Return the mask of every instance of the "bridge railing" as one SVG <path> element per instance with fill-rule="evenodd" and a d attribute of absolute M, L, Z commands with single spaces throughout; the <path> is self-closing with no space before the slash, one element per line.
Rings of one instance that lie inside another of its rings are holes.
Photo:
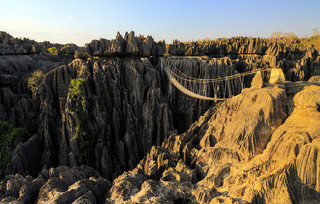
<path fill-rule="evenodd" d="M 259 71 L 262 72 L 269 71 L 273 68 L 258 69 L 241 73 L 237 73 L 235 74 L 222 76 L 214 78 L 199 78 L 187 75 L 182 71 L 173 63 L 167 59 L 165 60 L 161 59 L 161 69 L 165 68 L 167 74 L 171 82 L 181 91 L 193 97 L 200 98 L 200 96 L 207 98 L 206 100 L 214 100 L 212 99 L 221 100 L 231 98 L 236 95 L 240 93 L 245 87 L 245 77 L 253 74 Z M 227 75 L 227 69 L 225 73 Z M 173 82 L 173 77 L 175 81 Z M 233 72 L 237 70 L 233 70 Z"/>

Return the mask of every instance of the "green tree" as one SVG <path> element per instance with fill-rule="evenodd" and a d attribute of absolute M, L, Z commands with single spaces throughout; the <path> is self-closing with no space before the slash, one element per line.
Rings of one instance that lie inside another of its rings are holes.
<path fill-rule="evenodd" d="M 313 31 L 313 35 L 308 39 L 309 44 L 314 45 L 315 48 L 320 49 L 320 36 L 319 32 L 317 28 L 316 28 L 311 31 Z"/>
<path fill-rule="evenodd" d="M 72 98 L 76 97 L 77 96 L 81 95 L 82 91 L 81 88 L 86 80 L 83 78 L 79 78 L 77 79 L 72 79 L 71 84 L 69 89 L 69 93 Z"/>
<path fill-rule="evenodd" d="M 57 55 L 58 53 L 58 51 L 56 47 L 50 47 L 52 48 L 48 48 L 47 51 L 52 54 Z"/>

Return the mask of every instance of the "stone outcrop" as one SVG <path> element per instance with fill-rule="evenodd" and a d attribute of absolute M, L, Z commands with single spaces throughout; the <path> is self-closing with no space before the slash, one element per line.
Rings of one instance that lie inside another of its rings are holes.
<path fill-rule="evenodd" d="M 271 39 L 240 37 L 234 37 L 229 39 L 225 38 L 209 41 L 184 43 L 177 40 L 168 46 L 167 50 L 169 55 L 192 56 L 205 56 L 203 55 L 218 57 L 228 57 L 233 60 L 233 62 L 238 70 L 242 72 L 258 68 L 277 67 L 282 68 L 286 76 L 286 80 L 291 81 L 296 81 L 307 80 L 312 76 L 319 75 L 320 66 L 319 61 L 320 58 L 319 51 L 311 45 L 304 44 L 299 42 L 293 43 L 288 43 L 270 40 Z"/>
<path fill-rule="evenodd" d="M 76 51 L 75 52 L 74 58 L 80 58 L 80 59 L 89 57 L 88 53 L 86 52 L 79 52 L 78 50 Z"/>
<path fill-rule="evenodd" d="M 1 203 L 68 203 L 81 203 L 85 202 L 92 203 L 100 203 L 109 188 L 110 184 L 107 180 L 101 177 L 99 173 L 88 167 L 82 166 L 74 168 L 70 168 L 65 166 L 58 166 L 60 167 L 48 169 L 50 171 L 43 170 L 35 180 L 30 176 L 24 177 L 18 174 L 6 176 L 4 180 L 1 181 L 0 186 L 0 195 Z"/>
<path fill-rule="evenodd" d="M 214 40 L 205 41 L 197 42 L 190 42 L 184 43 L 177 40 L 173 41 L 173 43 L 169 45 L 168 53 L 172 55 L 198 56 L 207 55 L 212 55 L 219 56 L 249 54 L 262 55 L 266 55 L 280 57 L 292 57 L 296 58 L 302 55 L 305 55 L 310 58 L 316 57 L 317 53 L 313 47 L 309 47 L 296 43 L 288 43 L 261 38 L 243 37 L 233 37 L 231 38 L 222 38 Z"/>
<path fill-rule="evenodd" d="M 119 202 L 123 203 L 140 202 L 163 202 L 172 203 L 177 202 L 200 203 L 268 203 L 278 202 L 289 203 L 314 202 L 319 199 L 318 168 L 318 160 L 317 156 L 320 118 L 319 105 L 320 86 L 316 83 L 295 83 L 287 82 L 280 88 L 276 86 L 259 89 L 254 87 L 245 90 L 236 97 L 211 108 L 192 125 L 188 131 L 180 135 L 172 135 L 159 147 L 154 147 L 135 169 L 124 174 L 115 179 L 111 188 L 107 203 Z M 293 99 L 294 107 L 293 112 L 287 112 L 286 104 Z"/>
<path fill-rule="evenodd" d="M 15 91 L 14 85 L 6 84 L 7 88 L 1 90 L 11 90 L 12 100 L 30 101 L 32 109 L 26 109 L 33 118 L 22 121 L 30 123 L 34 121 L 34 125 L 20 124 L 26 127 L 32 133 L 32 137 L 18 145 L 10 163 L 7 167 L 6 174 L 18 173 L 23 175 L 30 174 L 35 177 L 41 169 L 59 165 L 74 166 L 85 164 L 92 166 L 101 173 L 103 177 L 111 180 L 125 170 L 134 168 L 139 161 L 150 149 L 152 145 L 160 145 L 166 137 L 177 131 L 184 132 L 212 103 L 204 101 L 198 101 L 182 94 L 171 86 L 165 75 L 159 68 L 160 62 L 154 58 L 152 62 L 147 58 L 111 58 L 99 60 L 86 60 L 78 59 L 67 65 L 58 66 L 57 68 L 43 67 L 44 76 L 37 89 L 32 92 L 27 89 L 25 83 L 20 89 L 27 94 L 21 95 Z M 185 72 L 195 77 L 213 77 L 223 76 L 230 72 L 236 72 L 227 59 L 197 58 L 188 59 L 178 58 L 169 59 Z M 20 117 L 12 118 L 10 109 L 14 109 L 17 103 L 6 103 L 7 95 L 3 96 L 1 103 L 5 111 L 12 122 L 19 121 Z M 84 83 L 78 87 L 80 91 L 77 96 L 69 90 L 73 87 L 70 82 L 76 79 L 85 79 Z M 19 77 L 19 81 L 25 81 L 27 76 L 33 71 L 25 67 L 19 67 L 22 73 Z M 25 60 L 25 57 L 10 57 L 18 62 Z M 67 63 L 56 58 L 58 65 Z M 3 73 L 12 68 L 4 66 Z M 39 60 L 39 65 L 43 66 L 44 62 Z M 34 59 L 30 58 L 31 63 Z"/>
<path fill-rule="evenodd" d="M 86 49 L 89 55 L 102 57 L 109 56 L 137 56 L 144 57 L 155 56 L 159 56 L 164 55 L 166 51 L 165 42 L 163 41 L 157 42 L 159 43 L 154 42 L 153 38 L 150 36 L 145 37 L 140 35 L 136 37 L 132 30 L 129 35 L 127 32 L 124 37 L 124 39 L 118 31 L 116 38 L 112 40 L 107 40 L 102 38 L 98 40 L 94 40 L 86 45 Z"/>
<path fill-rule="evenodd" d="M 30 77 L 34 71 L 39 70 L 45 73 L 54 68 L 63 64 L 67 64 L 71 61 L 66 58 L 60 58 L 57 56 L 49 55 L 43 54 L 45 55 L 29 56 L 0 56 L 0 120 L 12 121 L 19 126 L 25 127 L 32 133 L 37 132 L 38 126 L 37 118 L 39 114 L 39 101 L 31 97 L 31 92 L 27 86 L 27 77 Z"/>
<path fill-rule="evenodd" d="M 9 34 L 5 32 L 0 31 L 0 55 L 24 55 L 41 54 L 48 53 L 48 48 L 55 47 L 57 48 L 57 55 L 62 55 L 72 57 L 78 49 L 80 51 L 85 51 L 85 49 L 74 44 L 69 44 L 65 45 L 59 44 L 53 44 L 47 41 L 43 42 L 36 42 L 36 41 L 25 38 L 15 38 Z"/>
<path fill-rule="evenodd" d="M 251 86 L 261 88 L 263 87 L 263 79 L 261 73 L 261 71 L 258 71 L 253 78 L 251 84 Z"/>
<path fill-rule="evenodd" d="M 12 161 L 8 166 L 7 172 L 21 173 L 38 169 L 29 164 L 39 165 L 30 161 L 35 160 L 40 160 L 43 167 L 49 168 L 56 165 L 76 166 L 86 164 L 94 167 L 106 178 L 111 179 L 124 170 L 134 168 L 138 162 L 150 149 L 152 145 L 161 145 L 162 141 L 176 131 L 181 132 L 185 131 L 212 103 L 204 101 L 198 101 L 182 94 L 172 87 L 160 69 L 155 69 L 148 58 L 131 58 L 125 59 L 111 58 L 107 60 L 75 60 L 68 65 L 64 65 L 50 71 L 45 75 L 39 87 L 33 94 L 33 100 L 38 104 L 39 130 L 32 138 L 17 147 L 18 151 L 14 153 Z M 185 72 L 196 77 L 212 77 L 223 76 L 230 72 L 237 72 L 230 66 L 226 68 L 223 62 L 228 59 L 219 60 L 215 59 L 202 58 L 186 59 L 172 58 L 171 60 Z M 84 79 L 86 81 L 77 88 L 79 92 L 76 96 L 71 89 L 71 80 Z"/>
<path fill-rule="evenodd" d="M 36 42 L 32 40 L 26 39 L 20 39 L 14 38 L 10 35 L 5 32 L 0 32 L 0 55 L 20 54 L 34 54 L 42 52 L 44 52 L 43 47 L 42 47 Z"/>
<path fill-rule="evenodd" d="M 174 131 L 182 132 L 208 108 L 212 103 L 189 98 L 173 88 L 159 68 L 158 59 L 153 59 L 154 66 L 148 58 L 124 59 L 114 58 L 107 60 L 76 60 L 68 66 L 53 68 L 70 62 L 68 58 L 51 55 L 36 55 L 34 56 L 5 56 L 1 58 L 0 74 L 2 87 L 0 93 L 0 108 L 2 120 L 10 121 L 19 126 L 26 127 L 31 134 L 31 138 L 18 145 L 6 172 L 23 174 L 27 172 L 33 176 L 43 167 L 49 168 L 58 164 L 75 166 L 81 164 L 89 164 L 94 166 L 106 177 L 111 178 L 114 173 L 133 168 L 152 145 L 160 145 L 163 140 Z M 227 59 L 193 58 L 195 59 L 172 58 L 179 68 L 185 72 L 195 77 L 216 77 L 226 75 L 229 71 L 236 72 L 232 66 L 228 66 L 226 71 L 225 63 L 230 63 Z M 74 137 L 79 131 L 80 115 L 84 113 L 85 117 L 95 118 L 94 123 L 83 124 L 88 135 L 94 135 L 91 145 L 96 147 L 89 151 L 90 158 L 80 159 L 79 147 L 83 144 L 82 139 Z M 37 89 L 31 92 L 27 87 L 26 80 L 34 70 L 41 70 L 45 75 Z M 80 87 L 83 93 L 75 98 L 69 92 L 70 84 L 72 79 L 85 78 L 84 87 Z M 118 144 L 114 148 L 110 144 L 114 142 Z M 74 111 L 81 108 L 82 113 Z M 102 135 L 97 135 L 98 130 Z"/>
<path fill-rule="evenodd" d="M 269 82 L 271 84 L 280 84 L 284 82 L 285 82 L 285 77 L 283 73 L 282 69 L 275 68 L 271 70 Z"/>
<path fill-rule="evenodd" d="M 311 78 L 307 81 L 312 82 L 320 82 L 320 75 L 318 75 L 310 77 Z"/>
<path fill-rule="evenodd" d="M 16 135 L 8 137 L 13 137 L 14 143 L 7 143 L 7 138 L 2 138 L 9 136 L 2 135 L 3 127 L 1 127 L 1 162 L 2 162 L 0 175 L 3 176 L 3 173 L 8 174 L 13 174 L 17 173 L 25 175 L 28 174 L 34 176 L 38 174 L 42 167 L 41 162 L 41 154 L 43 150 L 43 137 L 38 135 L 37 133 L 39 129 L 39 116 L 41 112 L 39 97 L 35 92 L 34 95 L 27 85 L 27 78 L 31 76 L 31 73 L 37 71 L 45 74 L 47 72 L 57 66 L 69 63 L 71 59 L 62 57 L 46 54 L 28 56 L 26 55 L 12 56 L 0 56 L 0 121 L 6 121 L 19 127 L 23 127 L 25 131 L 21 132 L 17 131 L 11 133 Z M 6 165 L 10 162 L 9 166 Z"/>

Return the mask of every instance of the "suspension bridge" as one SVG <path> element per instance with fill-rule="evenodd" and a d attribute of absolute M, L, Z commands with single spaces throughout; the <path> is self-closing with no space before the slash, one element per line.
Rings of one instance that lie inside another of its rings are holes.
<path fill-rule="evenodd" d="M 226 75 L 218 78 L 209 78 L 205 79 L 201 78 L 197 78 L 187 75 L 179 69 L 178 69 L 176 65 L 167 60 L 164 61 L 161 57 L 161 69 L 163 69 L 171 83 L 179 90 L 183 93 L 191 97 L 196 98 L 202 100 L 209 100 L 216 101 L 225 100 L 234 96 L 240 93 L 245 87 L 245 77 L 256 73 L 260 71 L 262 73 L 266 71 L 270 71 L 272 68 L 259 69 L 242 73 L 237 73 L 233 70 L 234 74 L 230 75 Z"/>

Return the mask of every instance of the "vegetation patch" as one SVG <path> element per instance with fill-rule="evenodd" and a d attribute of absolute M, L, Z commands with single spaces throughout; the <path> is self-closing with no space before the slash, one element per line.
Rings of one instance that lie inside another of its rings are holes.
<path fill-rule="evenodd" d="M 79 148 L 80 156 L 79 154 L 80 163 L 85 164 L 89 164 L 89 160 L 87 152 L 90 150 L 91 139 L 87 131 L 87 120 L 85 112 L 82 110 L 77 109 L 74 111 L 77 115 L 77 119 L 75 131 L 73 138 L 75 141 L 78 137 L 79 139 Z"/>
<path fill-rule="evenodd" d="M 82 96 L 81 98 L 83 85 L 86 81 L 87 80 L 83 78 L 79 78 L 77 79 L 73 79 L 70 84 L 69 93 L 71 97 L 71 99 L 76 101 L 76 108 L 70 111 L 76 113 L 76 123 L 75 132 L 72 138 L 73 139 L 78 141 L 80 155 L 79 156 L 79 160 L 81 164 L 85 164 L 89 165 L 89 161 L 88 155 L 90 152 L 90 147 L 92 143 L 90 136 L 88 134 L 87 119 L 86 112 L 84 111 L 86 106 L 86 102 L 84 98 Z"/>
<path fill-rule="evenodd" d="M 310 37 L 306 36 L 303 38 L 298 38 L 297 35 L 291 32 L 287 32 L 283 33 L 281 31 L 273 32 L 270 37 L 271 40 L 294 44 L 299 48 L 303 46 L 304 45 L 313 45 L 316 49 L 320 49 L 320 35 L 318 29 L 313 29 L 312 35 Z"/>
<path fill-rule="evenodd" d="M 314 46 L 318 49 L 320 49 L 320 35 L 318 34 L 313 36 L 312 36 L 309 38 L 308 39 L 309 44 L 315 45 Z"/>
<path fill-rule="evenodd" d="M 11 161 L 13 152 L 16 147 L 20 141 L 24 141 L 29 135 L 28 131 L 24 128 L 16 127 L 12 124 L 9 123 L 5 121 L 0 121 L 0 178 L 3 178 L 5 169 L 6 169 L 8 163 Z"/>
<path fill-rule="evenodd" d="M 27 78 L 27 85 L 28 89 L 29 89 L 33 92 L 37 90 L 40 83 L 44 76 L 44 74 L 41 70 L 38 70 L 34 71 L 31 75 L 31 77 Z"/>
<path fill-rule="evenodd" d="M 72 98 L 74 98 L 82 94 L 82 92 L 81 88 L 86 80 L 87 79 L 81 78 L 77 78 L 79 79 L 73 79 L 71 82 L 70 88 L 69 89 L 69 93 Z"/>
<path fill-rule="evenodd" d="M 66 45 L 61 48 L 60 47 L 60 51 L 64 50 L 72 46 L 75 46 L 75 44 L 71 43 L 67 43 Z"/>
<path fill-rule="evenodd" d="M 75 112 L 77 116 L 76 131 L 73 137 L 73 139 L 77 139 L 80 136 L 85 136 L 87 135 L 86 126 L 86 118 L 85 114 L 83 110 L 76 109 L 73 111 L 71 112 Z"/>
<path fill-rule="evenodd" d="M 47 51 L 52 54 L 57 55 L 58 53 L 58 51 L 56 47 L 50 47 L 52 48 L 48 48 Z"/>
<path fill-rule="evenodd" d="M 86 118 L 84 110 L 85 102 L 84 98 L 82 98 L 81 101 L 81 106 L 79 103 L 77 106 L 78 108 L 72 110 L 72 112 L 75 112 L 77 116 L 76 132 L 74 136 L 73 135 L 73 139 L 77 139 L 79 135 L 80 136 L 85 136 L 86 134 Z M 73 100 L 78 100 L 82 93 L 82 87 L 86 80 L 83 78 L 79 78 L 77 79 L 73 79 L 70 84 L 69 93 L 69 94 Z"/>

